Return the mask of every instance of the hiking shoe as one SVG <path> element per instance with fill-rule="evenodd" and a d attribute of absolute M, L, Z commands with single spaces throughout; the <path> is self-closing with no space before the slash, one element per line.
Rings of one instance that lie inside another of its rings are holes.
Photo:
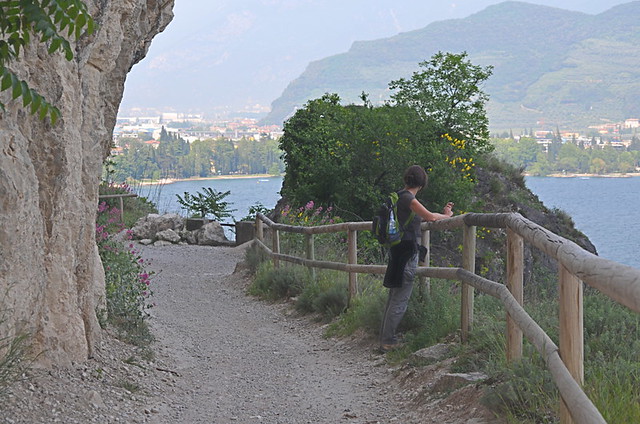
<path fill-rule="evenodd" d="M 379 349 L 381 353 L 386 353 L 391 351 L 396 350 L 402 347 L 403 346 L 401 343 L 398 343 L 394 344 L 382 344 Z"/>

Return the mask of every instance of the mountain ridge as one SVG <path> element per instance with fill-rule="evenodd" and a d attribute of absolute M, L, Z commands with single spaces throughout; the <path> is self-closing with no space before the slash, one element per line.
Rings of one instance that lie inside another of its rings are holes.
<path fill-rule="evenodd" d="M 494 73 L 484 87 L 490 98 L 487 108 L 491 128 L 529 128 L 543 122 L 564 127 L 585 126 L 601 119 L 619 120 L 640 115 L 640 108 L 631 100 L 640 94 L 640 73 L 633 68 L 640 58 L 633 45 L 640 37 L 640 25 L 632 18 L 640 12 L 640 1 L 619 5 L 595 15 L 515 1 L 507 1 L 486 8 L 465 18 L 433 22 L 423 28 L 376 40 L 354 42 L 348 52 L 311 62 L 300 76 L 289 84 L 280 97 L 273 102 L 271 112 L 263 122 L 280 123 L 308 100 L 329 92 L 339 94 L 345 103 L 356 102 L 362 92 L 368 92 L 371 100 L 381 102 L 389 98 L 387 86 L 391 80 L 409 76 L 418 69 L 418 63 L 425 60 L 438 51 L 467 52 L 474 64 L 494 66 Z"/>

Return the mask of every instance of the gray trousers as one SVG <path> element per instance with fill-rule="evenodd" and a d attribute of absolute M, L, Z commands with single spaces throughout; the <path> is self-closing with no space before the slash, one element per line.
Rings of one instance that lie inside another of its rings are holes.
<path fill-rule="evenodd" d="M 399 288 L 390 288 L 388 298 L 384 312 L 380 333 L 380 345 L 398 343 L 396 331 L 407 309 L 410 296 L 412 292 L 416 269 L 418 262 L 418 252 L 407 262 L 403 273 L 402 284 Z"/>

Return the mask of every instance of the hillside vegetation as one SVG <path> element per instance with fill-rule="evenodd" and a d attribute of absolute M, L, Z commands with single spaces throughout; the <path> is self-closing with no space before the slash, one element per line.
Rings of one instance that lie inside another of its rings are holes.
<path fill-rule="evenodd" d="M 300 77 L 290 83 L 280 98 L 273 102 L 272 111 L 264 121 L 280 123 L 308 100 L 328 92 L 337 93 L 346 103 L 355 102 L 364 90 L 375 103 L 389 98 L 388 82 L 395 78 L 409 76 L 418 69 L 418 64 L 438 51 L 457 53 L 466 51 L 474 63 L 495 68 L 493 74 L 484 87 L 490 98 L 487 109 L 491 129 L 527 128 L 545 123 L 568 128 L 580 128 L 607 120 L 617 121 L 640 115 L 640 104 L 634 101 L 640 94 L 639 62 L 640 54 L 635 45 L 640 37 L 640 25 L 635 18 L 640 12 L 640 2 L 633 2 L 618 6 L 595 16 L 577 12 L 519 2 L 503 2 L 463 19 L 435 22 L 422 29 L 379 40 L 354 43 L 348 52 L 311 63 Z"/>

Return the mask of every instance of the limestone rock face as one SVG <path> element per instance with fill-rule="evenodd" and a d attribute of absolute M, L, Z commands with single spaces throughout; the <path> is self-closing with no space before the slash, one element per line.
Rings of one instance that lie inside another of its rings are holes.
<path fill-rule="evenodd" d="M 10 68 L 60 110 L 62 116 L 54 126 L 19 108 L 19 101 L 11 101 L 7 90 L 0 95 L 7 108 L 0 115 L 0 313 L 6 315 L 0 330 L 2 336 L 25 332 L 32 334 L 33 347 L 42 365 L 52 364 L 67 365 L 88 359 L 101 333 L 95 311 L 104 300 L 104 277 L 95 242 L 95 219 L 102 162 L 108 154 L 117 112 L 122 96 L 126 75 L 133 65 L 144 57 L 153 37 L 165 28 L 173 17 L 173 0 L 87 0 L 86 4 L 97 25 L 96 33 L 82 37 L 75 45 L 75 59 L 67 62 L 62 54 L 49 55 L 45 46 L 30 46 Z"/>

